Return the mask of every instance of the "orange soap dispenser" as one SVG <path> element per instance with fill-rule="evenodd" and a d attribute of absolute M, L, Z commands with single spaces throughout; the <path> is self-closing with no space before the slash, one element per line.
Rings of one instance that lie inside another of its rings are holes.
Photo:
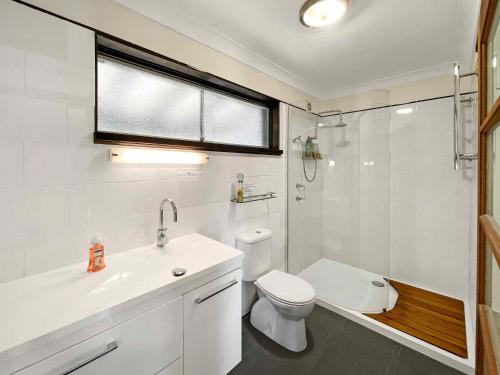
<path fill-rule="evenodd" d="M 97 272 L 101 270 L 106 267 L 104 256 L 104 247 L 101 234 L 97 232 L 92 239 L 91 243 L 91 247 L 89 249 L 89 260 L 87 270 L 87 272 Z"/>

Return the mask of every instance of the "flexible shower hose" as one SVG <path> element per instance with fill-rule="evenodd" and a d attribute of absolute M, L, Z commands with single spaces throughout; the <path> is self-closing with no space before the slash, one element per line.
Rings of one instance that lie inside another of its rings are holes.
<path fill-rule="evenodd" d="M 300 144 L 301 153 L 303 169 L 304 176 L 308 183 L 309 182 L 310 183 L 314 181 L 316 177 L 317 171 L 317 160 L 315 156 L 314 158 L 315 165 L 314 168 L 314 173 L 312 177 L 313 178 L 310 178 L 308 177 L 305 165 L 305 156 L 304 158 L 305 152 L 305 148 L 302 141 L 300 137 L 298 137 L 298 140 Z"/>

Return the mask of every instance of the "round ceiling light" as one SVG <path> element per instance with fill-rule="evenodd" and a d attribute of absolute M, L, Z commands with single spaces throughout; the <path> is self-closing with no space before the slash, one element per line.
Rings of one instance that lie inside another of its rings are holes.
<path fill-rule="evenodd" d="M 300 11 L 300 22 L 305 26 L 313 28 L 326 26 L 336 21 L 346 14 L 348 9 L 348 0 L 307 0 L 303 5 Z"/>

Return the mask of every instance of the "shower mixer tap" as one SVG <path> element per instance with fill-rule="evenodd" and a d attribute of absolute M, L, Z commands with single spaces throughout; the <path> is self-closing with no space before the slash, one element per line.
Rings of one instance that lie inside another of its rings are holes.
<path fill-rule="evenodd" d="M 305 185 L 298 183 L 296 183 L 296 189 L 297 189 L 299 193 L 300 194 L 296 196 L 296 201 L 306 200 L 305 199 Z"/>

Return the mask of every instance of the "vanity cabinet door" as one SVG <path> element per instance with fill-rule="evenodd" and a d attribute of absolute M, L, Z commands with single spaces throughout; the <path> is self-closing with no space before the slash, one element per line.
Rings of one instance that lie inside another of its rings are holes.
<path fill-rule="evenodd" d="M 241 361 L 241 269 L 238 269 L 198 288 L 184 295 L 184 375 L 222 375 L 226 374 Z"/>
<path fill-rule="evenodd" d="M 167 366 L 182 356 L 182 296 L 174 300 L 149 311 L 37 363 L 16 374 L 21 375 L 43 375 L 47 374 L 76 375 L 94 375 L 109 374 L 132 375 L 151 375 L 161 372 L 165 368 L 166 374 L 177 374 L 182 367 L 178 365 L 168 368 Z"/>

